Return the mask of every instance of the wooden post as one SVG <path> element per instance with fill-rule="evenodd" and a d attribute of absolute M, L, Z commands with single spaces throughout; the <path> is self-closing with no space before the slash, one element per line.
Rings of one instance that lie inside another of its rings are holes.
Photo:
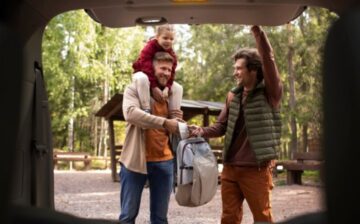
<path fill-rule="evenodd" d="M 298 185 L 302 185 L 302 175 L 303 171 L 301 170 L 287 170 L 287 185 L 298 184 Z"/>
<path fill-rule="evenodd" d="M 53 168 L 57 170 L 58 168 L 57 164 L 58 165 L 57 155 L 56 152 L 53 152 L 53 159 L 54 157 L 53 162 L 54 167 Z"/>
<path fill-rule="evenodd" d="M 204 111 L 203 116 L 203 127 L 205 127 L 209 126 L 209 110 L 207 107 Z M 209 139 L 208 138 L 204 139 L 208 142 L 209 142 Z"/>
<path fill-rule="evenodd" d="M 204 111 L 203 116 L 203 126 L 205 127 L 209 126 L 209 110 L 207 107 Z"/>
<path fill-rule="evenodd" d="M 119 180 L 117 173 L 117 164 L 115 152 L 115 143 L 114 128 L 114 124 L 113 126 L 114 120 L 111 118 L 109 118 L 108 123 L 110 142 L 110 150 L 111 168 L 111 173 L 112 179 L 114 182 Z"/>

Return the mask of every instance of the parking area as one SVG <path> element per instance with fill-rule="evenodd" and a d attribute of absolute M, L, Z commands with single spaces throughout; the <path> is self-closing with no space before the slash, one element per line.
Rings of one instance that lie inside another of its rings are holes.
<path fill-rule="evenodd" d="M 111 173 L 109 170 L 103 171 L 55 171 L 55 204 L 56 210 L 65 212 L 82 217 L 96 218 L 117 219 L 120 210 L 119 201 L 119 183 L 111 181 Z M 275 186 L 272 197 L 272 205 L 275 222 L 281 221 L 294 216 L 309 212 L 320 211 L 324 209 L 322 202 L 322 187 L 316 186 L 298 185 L 282 186 Z M 179 206 L 172 195 L 170 203 L 169 216 L 169 222 L 173 224 L 200 224 L 204 223 L 211 224 L 215 224 L 220 223 L 221 209 L 221 204 L 220 185 L 218 191 L 213 200 L 206 205 L 194 208 L 188 208 Z M 136 223 L 148 223 L 149 218 L 149 206 L 148 202 L 149 196 L 149 192 L 146 188 L 143 194 L 140 212 Z M 243 224 L 249 224 L 253 222 L 250 211 L 245 202 L 244 220 Z"/>

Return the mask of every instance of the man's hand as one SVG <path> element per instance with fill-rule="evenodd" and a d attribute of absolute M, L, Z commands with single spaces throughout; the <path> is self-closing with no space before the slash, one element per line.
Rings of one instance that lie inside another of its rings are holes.
<path fill-rule="evenodd" d="M 189 132 L 189 136 L 192 137 L 199 137 L 203 136 L 204 132 L 203 128 L 199 126 L 194 125 L 190 125 L 188 126 Z"/>
<path fill-rule="evenodd" d="M 157 87 L 151 89 L 153 98 L 158 102 L 163 103 L 165 102 L 165 99 L 164 99 L 162 91 Z"/>
<path fill-rule="evenodd" d="M 178 126 L 178 122 L 177 119 L 166 119 L 163 125 L 163 127 L 171 133 L 178 134 L 179 134 Z"/>

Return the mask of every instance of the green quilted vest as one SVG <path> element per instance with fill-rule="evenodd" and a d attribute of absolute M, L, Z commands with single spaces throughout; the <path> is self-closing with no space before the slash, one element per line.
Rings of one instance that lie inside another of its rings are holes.
<path fill-rule="evenodd" d="M 255 154 L 257 162 L 259 165 L 263 162 L 277 158 L 277 152 L 279 152 L 281 131 L 281 119 L 279 110 L 271 107 L 268 103 L 264 93 L 264 84 L 260 82 L 253 91 L 251 91 L 247 97 L 244 109 L 244 115 L 245 125 L 251 148 Z M 227 127 L 225 138 L 225 143 L 223 157 L 225 159 L 231 145 L 235 126 L 240 110 L 240 100 L 243 89 L 238 87 L 232 90 L 234 96 L 230 103 Z"/>

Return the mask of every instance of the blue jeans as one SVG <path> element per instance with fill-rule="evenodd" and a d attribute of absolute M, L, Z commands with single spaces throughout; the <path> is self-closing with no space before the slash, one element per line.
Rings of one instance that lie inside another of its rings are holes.
<path fill-rule="evenodd" d="M 121 191 L 120 196 L 120 201 L 121 213 L 119 219 L 121 224 L 134 224 L 139 211 L 142 193 L 146 180 L 149 179 L 150 199 L 150 218 L 151 224 L 168 224 L 167 216 L 169 201 L 173 185 L 173 175 L 174 163 L 172 159 L 167 161 L 153 162 L 147 162 L 147 169 L 148 173 L 147 175 L 131 171 L 127 169 L 121 164 L 121 169 L 119 174 Z"/>

